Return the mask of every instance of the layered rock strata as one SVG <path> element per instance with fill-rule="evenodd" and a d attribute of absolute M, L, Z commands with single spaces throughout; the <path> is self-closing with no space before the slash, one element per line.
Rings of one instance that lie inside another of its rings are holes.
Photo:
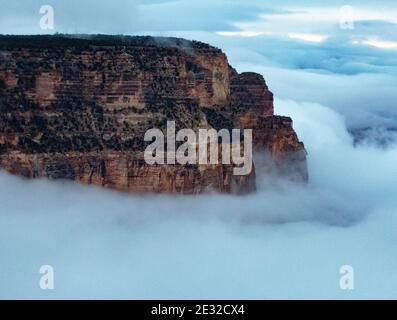
<path fill-rule="evenodd" d="M 165 130 L 167 121 L 175 121 L 177 128 L 253 129 L 254 150 L 269 154 L 274 161 L 278 174 L 292 176 L 299 181 L 307 181 L 306 152 L 293 129 L 291 119 L 273 115 L 273 96 L 261 75 L 253 73 L 238 74 L 228 63 L 227 57 L 221 50 L 200 42 L 169 38 L 101 36 L 0 36 L 0 168 L 14 174 L 30 178 L 70 179 L 87 184 L 109 187 L 128 192 L 156 192 L 193 194 L 211 191 L 228 192 L 249 192 L 255 190 L 255 167 L 248 176 L 233 176 L 233 166 L 221 164 L 209 165 L 149 165 L 142 159 L 147 142 L 143 141 L 146 130 L 154 128 Z"/>

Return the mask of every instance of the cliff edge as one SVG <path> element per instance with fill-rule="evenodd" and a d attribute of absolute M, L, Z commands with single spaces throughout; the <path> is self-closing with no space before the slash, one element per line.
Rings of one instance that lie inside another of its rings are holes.
<path fill-rule="evenodd" d="M 255 190 L 255 167 L 248 176 L 233 176 L 231 165 L 147 165 L 142 156 L 145 147 L 144 134 L 150 127 L 165 129 L 167 121 L 173 120 L 178 128 L 252 129 L 254 151 L 269 155 L 277 174 L 299 181 L 307 181 L 306 151 L 293 129 L 291 118 L 273 115 L 273 96 L 261 75 L 254 73 L 237 73 L 228 63 L 227 57 L 221 50 L 201 42 L 172 38 L 101 36 L 56 36 L 0 36 L 0 168 L 14 174 L 30 178 L 70 179 L 85 183 L 132 192 L 156 192 L 194 194 L 213 190 L 221 192 L 249 192 Z"/>

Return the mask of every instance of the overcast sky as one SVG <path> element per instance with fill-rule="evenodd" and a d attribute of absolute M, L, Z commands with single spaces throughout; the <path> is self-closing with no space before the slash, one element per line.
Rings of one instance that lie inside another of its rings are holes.
<path fill-rule="evenodd" d="M 75 0 L 63 1 L 54 0 L 45 2 L 37 0 L 24 1 L 18 0 L 8 1 L 0 0 L 0 34 L 73 33 L 144 34 L 177 36 L 205 41 L 217 46 L 226 51 L 233 66 L 242 71 L 254 71 L 261 70 L 276 96 L 300 101 L 319 102 L 336 110 L 344 115 L 349 127 L 393 127 L 397 117 L 395 102 L 397 98 L 397 8 L 394 1 L 320 1 L 305 1 L 219 0 L 129 1 L 124 0 L 104 1 L 91 0 L 79 1 Z M 43 4 L 50 4 L 54 9 L 54 30 L 41 30 L 39 23 L 41 16 L 39 9 Z M 325 86 L 329 87 L 327 91 L 323 90 Z"/>

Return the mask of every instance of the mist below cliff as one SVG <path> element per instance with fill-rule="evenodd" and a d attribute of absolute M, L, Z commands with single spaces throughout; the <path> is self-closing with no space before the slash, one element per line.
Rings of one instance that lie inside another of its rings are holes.
<path fill-rule="evenodd" d="M 397 173 L 395 169 L 397 146 L 392 145 L 385 149 L 362 145 L 355 147 L 345 128 L 343 117 L 325 106 L 275 99 L 276 113 L 290 115 L 294 118 L 294 126 L 308 151 L 310 181 L 307 188 L 282 181 L 270 182 L 269 177 L 258 175 L 258 193 L 248 196 L 212 195 L 183 197 L 158 195 L 135 196 L 67 182 L 30 181 L 0 173 L 0 298 L 145 298 L 149 299 L 198 298 L 238 299 L 251 298 L 396 298 L 397 276 L 395 272 L 397 261 L 396 243 Z M 355 290 L 345 292 L 339 288 L 339 267 L 346 264 L 351 265 L 355 272 Z M 53 265 L 55 273 L 55 290 L 41 290 L 39 286 L 39 267 L 46 264 Z"/>

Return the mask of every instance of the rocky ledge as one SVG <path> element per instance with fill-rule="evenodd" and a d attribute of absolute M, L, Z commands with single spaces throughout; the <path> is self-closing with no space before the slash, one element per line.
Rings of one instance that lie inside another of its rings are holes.
<path fill-rule="evenodd" d="M 173 120 L 178 128 L 252 129 L 254 150 L 272 162 L 277 174 L 302 182 L 307 182 L 306 152 L 293 129 L 291 118 L 273 115 L 273 96 L 261 75 L 254 73 L 237 73 L 228 63 L 227 57 L 221 50 L 201 42 L 172 38 L 97 36 L 56 36 L 0 36 L 0 168 L 10 173 L 30 178 L 71 179 L 80 182 L 132 192 L 156 192 L 194 194 L 211 191 L 243 193 L 255 190 L 255 167 L 248 176 L 233 176 L 232 165 L 149 165 L 142 159 L 145 147 L 144 132 L 153 127 L 164 130 L 167 122 Z"/>

